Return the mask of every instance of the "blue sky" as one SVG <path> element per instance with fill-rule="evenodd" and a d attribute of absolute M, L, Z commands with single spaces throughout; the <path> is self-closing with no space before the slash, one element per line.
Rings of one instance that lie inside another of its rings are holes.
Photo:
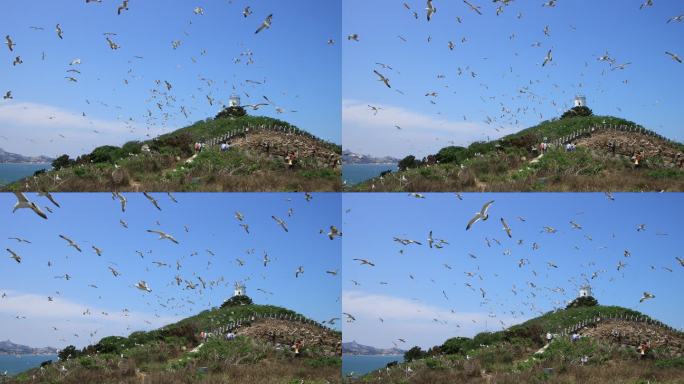
<path fill-rule="evenodd" d="M 10 35 L 16 46 L 12 53 L 4 43 L 0 50 L 0 87 L 2 94 L 11 89 L 14 100 L 0 100 L 0 147 L 9 151 L 30 155 L 80 154 L 102 144 L 120 144 L 131 139 L 144 139 L 215 115 L 233 92 L 240 94 L 243 104 L 263 102 L 262 96 L 266 96 L 289 112 L 278 114 L 272 106 L 251 113 L 283 119 L 328 140 L 340 142 L 340 83 L 341 49 L 339 45 L 341 25 L 340 4 L 308 0 L 287 1 L 263 0 L 258 2 L 197 0 L 192 2 L 153 0 L 131 2 L 128 10 L 117 16 L 118 2 L 86 3 L 82 1 L 59 2 L 40 0 L 27 7 L 24 1 L 3 1 L 3 11 L 0 15 L 0 36 Z M 257 34 L 253 33 L 269 14 L 273 14 L 272 27 Z M 159 110 L 156 105 L 158 100 L 166 101 L 160 92 L 167 93 L 175 99 Z M 121 47 L 117 50 L 110 49 L 103 33 L 117 33 L 110 38 Z M 58 38 L 55 28 L 58 22 L 64 32 L 63 41 Z M 241 14 L 248 4 L 253 13 L 246 18 Z M 12 66 L 16 55 L 22 56 L 23 64 Z M 204 15 L 197 15 L 192 11 L 199 6 L 204 8 Z M 174 88 L 167 92 L 163 81 L 169 81 Z M 78 78 L 77 84 L 66 80 L 65 75 Z M 207 94 L 216 100 L 212 107 L 207 100 Z M 69 65 L 76 58 L 82 59 L 80 65 Z M 173 49 L 172 41 L 182 42 L 178 49 Z M 182 115 L 181 106 L 185 107 L 189 117 Z M 327 45 L 329 39 L 334 39 L 335 45 Z M 246 80 L 262 82 L 259 86 Z M 31 25 L 45 30 L 32 30 Z M 74 68 L 82 73 L 66 71 Z M 248 64 L 250 55 L 254 64 Z"/>
<path fill-rule="evenodd" d="M 600 304 L 633 308 L 680 329 L 684 327 L 684 311 L 680 305 L 684 270 L 674 257 L 683 258 L 681 247 L 682 230 L 679 221 L 684 211 L 683 194 L 616 194 L 613 202 L 602 194 L 587 193 L 583 194 L 463 194 L 463 201 L 454 194 L 427 194 L 425 200 L 398 194 L 344 194 L 343 199 L 344 244 L 343 249 L 343 310 L 355 316 L 357 321 L 343 324 L 343 340 L 381 347 L 391 347 L 393 342 L 406 349 L 414 345 L 429 347 L 455 336 L 472 336 L 478 332 L 499 330 L 559 307 L 578 296 L 578 287 L 588 279 Z M 488 200 L 494 200 L 488 221 L 475 223 L 469 231 L 464 230 L 468 221 Z M 442 249 L 429 249 L 426 240 L 431 229 L 435 237 L 450 242 Z M 422 246 L 413 244 L 405 246 L 393 241 L 394 236 L 420 241 Z M 502 216 L 512 229 L 512 240 L 507 237 L 500 222 Z M 656 298 L 638 303 L 644 290 L 655 294 Z M 353 258 L 363 258 L 375 263 L 375 268 L 360 264 Z M 558 230 L 553 234 L 542 232 L 545 225 Z M 569 221 L 582 225 L 582 229 L 573 229 Z M 617 271 L 618 262 L 626 263 L 624 269 Z M 640 224 L 646 224 L 645 231 L 636 231 Z M 518 264 L 520 259 L 527 260 L 521 268 Z M 624 250 L 631 252 L 631 256 L 624 257 Z M 406 344 L 398 342 L 398 338 L 406 339 Z M 547 262 L 554 263 L 558 268 L 550 267 Z M 540 247 L 532 250 L 533 242 Z M 480 288 L 486 292 L 484 300 Z"/>
<path fill-rule="evenodd" d="M 340 269 L 341 239 L 329 240 L 325 234 L 330 225 L 340 226 L 341 202 L 338 194 L 315 194 L 308 203 L 302 194 L 175 194 L 176 204 L 165 194 L 154 194 L 163 210 L 159 211 L 141 194 L 126 194 L 129 201 L 125 214 L 109 194 L 54 194 L 62 208 L 52 207 L 53 212 L 46 221 L 25 208 L 12 213 L 15 197 L 6 193 L 0 195 L 0 222 L 4 223 L 0 232 L 4 255 L 0 261 L 0 291 L 8 296 L 0 300 L 0 339 L 35 346 L 49 345 L 59 347 L 71 344 L 82 346 L 109 335 L 126 335 L 135 330 L 155 328 L 219 305 L 233 294 L 234 281 L 246 281 L 248 295 L 258 304 L 270 304 L 288 307 L 320 322 L 340 315 L 340 276 L 332 276 L 325 271 Z M 145 231 L 156 228 L 171 234 L 179 241 L 178 245 Z M 178 275 L 199 285 L 196 290 L 185 289 L 185 284 L 177 287 L 174 277 Z M 249 226 L 250 234 L 246 234 L 233 215 L 240 210 Z M 60 233 L 76 241 L 84 251 L 80 254 L 60 238 Z M 153 290 L 146 294 L 132 286 L 144 279 Z M 41 207 L 51 204 L 47 199 L 29 193 L 29 198 Z M 274 214 L 287 222 L 289 233 L 284 231 L 270 218 Z M 10 259 L 6 247 L 22 255 L 21 265 Z M 16 236 L 33 242 L 27 245 L 7 238 Z M 265 268 L 262 263 L 264 251 L 272 261 Z M 295 272 L 300 265 L 304 267 L 304 274 L 295 279 Z M 122 274 L 114 278 L 108 266 L 112 266 Z M 69 281 L 54 278 L 67 273 L 72 277 Z M 93 245 L 103 250 L 102 256 L 97 257 Z M 207 289 L 202 289 L 199 277 L 208 283 Z M 157 267 L 155 261 L 166 263 L 169 267 Z M 129 224 L 126 230 L 119 222 L 120 218 Z M 124 307 L 130 311 L 129 316 L 123 316 Z M 182 268 L 176 271 L 177 260 Z M 238 258 L 245 262 L 239 267 Z M 135 251 L 144 253 L 142 259 Z M 288 217 L 290 207 L 294 213 Z"/>
<path fill-rule="evenodd" d="M 424 156 L 450 144 L 463 145 L 476 140 L 492 139 L 558 116 L 571 106 L 575 94 L 585 94 L 590 108 L 597 114 L 621 116 L 674 139 L 683 140 L 680 86 L 684 78 L 684 65 L 673 61 L 664 51 L 684 56 L 684 22 L 666 23 L 668 19 L 684 12 L 680 2 L 660 1 L 639 11 L 641 0 L 570 1 L 560 0 L 554 8 L 542 7 L 543 1 L 514 1 L 498 16 L 493 1 L 473 0 L 474 4 L 481 6 L 482 17 L 471 10 L 461 1 L 433 0 L 437 12 L 427 21 L 424 0 L 405 0 L 412 10 L 405 9 L 403 0 L 348 0 L 343 3 L 343 36 L 358 33 L 359 41 L 343 40 L 343 146 L 350 150 L 377 155 L 405 156 L 409 153 Z M 631 63 L 621 70 L 597 59 L 607 51 L 616 64 Z M 392 89 L 379 82 L 374 69 L 389 78 Z M 554 61 L 542 68 L 542 64 L 549 48 Z M 376 115 L 367 105 L 382 108 Z M 449 40 L 456 44 L 452 51 L 448 46 Z M 377 62 L 389 65 L 393 69 L 383 68 Z M 542 31 L 549 25 L 549 37 Z M 437 97 L 424 95 L 436 91 Z M 418 12 L 418 20 L 413 17 L 413 11 Z"/>

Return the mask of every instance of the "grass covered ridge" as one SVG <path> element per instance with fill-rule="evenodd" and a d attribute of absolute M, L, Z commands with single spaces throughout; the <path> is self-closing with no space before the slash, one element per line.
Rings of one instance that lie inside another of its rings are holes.
<path fill-rule="evenodd" d="M 586 146 L 581 140 L 575 151 L 567 152 L 562 148 L 551 149 L 538 160 L 532 161 L 538 154 L 530 150 L 546 137 L 549 142 L 578 130 L 604 124 L 634 126 L 633 122 L 609 116 L 589 116 L 549 121 L 491 142 L 476 142 L 467 147 L 446 147 L 434 156 L 438 163 L 427 165 L 418 161 L 402 160 L 407 166 L 401 171 L 373 179 L 349 188 L 354 191 L 374 191 L 381 192 L 402 191 L 413 192 L 436 191 L 469 191 L 473 192 L 494 191 L 576 191 L 684 191 L 684 169 L 665 165 L 672 163 L 674 153 L 684 153 L 684 145 L 677 143 L 668 143 L 648 135 L 633 133 L 613 133 L 616 137 L 624 136 L 626 142 L 631 142 L 636 150 L 643 144 L 651 149 L 641 169 L 635 169 L 630 157 L 632 148 L 622 148 L 623 153 L 612 154 L 604 146 Z M 660 154 L 658 148 L 664 149 Z"/>
<path fill-rule="evenodd" d="M 259 137 L 246 145 L 236 145 L 226 152 L 220 152 L 217 147 L 208 147 L 198 155 L 194 150 L 194 144 L 248 127 L 261 126 L 281 126 L 300 131 L 288 123 L 267 117 L 245 116 L 237 118 L 208 119 L 145 142 L 131 141 L 120 147 L 112 146 L 98 147 L 89 153 L 72 160 L 64 154 L 53 162 L 54 171 L 38 172 L 33 176 L 3 187 L 7 191 L 66 191 L 70 192 L 97 191 L 260 191 L 337 191 L 341 189 L 340 170 L 334 163 L 341 153 L 341 146 L 312 137 L 275 131 L 252 130 L 235 138 L 239 141 L 251 136 Z M 300 153 L 294 168 L 289 169 L 285 161 L 286 150 Z M 269 142 L 269 149 L 255 143 Z M 142 150 L 149 147 L 149 152 Z"/>
<path fill-rule="evenodd" d="M 294 312 L 280 307 L 268 305 L 244 305 L 208 310 L 157 330 L 146 332 L 135 332 L 127 337 L 110 336 L 104 338 L 97 343 L 75 353 L 73 357 L 56 362 L 41 369 L 33 369 L 13 377 L 8 383 L 142 383 L 224 383 L 228 382 L 253 383 L 340 383 L 341 357 L 321 354 L 315 345 L 305 347 L 302 358 L 295 358 L 290 348 L 282 345 L 275 345 L 260 339 L 238 335 L 234 340 L 226 340 L 220 337 L 208 339 L 196 352 L 192 350 L 200 345 L 199 333 L 256 313 L 298 315 Z M 335 338 L 341 339 L 341 333 L 332 333 Z M 67 372 L 59 372 L 63 365 Z"/>
<path fill-rule="evenodd" d="M 684 352 L 681 332 L 672 332 L 656 326 L 642 325 L 668 333 L 681 348 L 673 353 L 671 348 L 655 347 L 646 359 L 641 359 L 635 348 L 598 337 L 587 336 L 574 343 L 567 337 L 559 337 L 552 341 L 543 353 L 534 353 L 547 343 L 544 336 L 547 331 L 554 333 L 590 318 L 615 316 L 619 315 L 647 317 L 636 311 L 616 306 L 595 306 L 571 308 L 548 313 L 498 332 L 483 332 L 472 338 L 454 337 L 422 354 L 413 353 L 414 358 L 391 369 L 381 369 L 358 379 L 346 378 L 349 383 L 436 383 L 488 383 L 493 384 L 512 383 L 681 383 L 684 376 Z M 581 362 L 586 355 L 586 363 Z M 616 323 L 610 323 L 609 329 Z"/>

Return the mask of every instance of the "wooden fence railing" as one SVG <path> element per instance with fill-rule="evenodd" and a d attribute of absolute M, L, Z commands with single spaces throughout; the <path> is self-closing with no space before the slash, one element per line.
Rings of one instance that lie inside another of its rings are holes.
<path fill-rule="evenodd" d="M 596 125 L 591 127 L 580 129 L 562 137 L 549 141 L 548 144 L 558 147 L 571 142 L 579 138 L 591 136 L 593 134 L 602 131 L 611 131 L 634 132 L 643 134 L 663 140 L 669 143 L 676 143 L 676 142 L 668 138 L 646 129 L 641 126 L 610 124 L 605 124 L 601 125 Z"/>
<path fill-rule="evenodd" d="M 587 318 L 561 330 L 557 334 L 561 336 L 566 336 L 576 332 L 588 326 L 597 324 L 603 321 L 614 320 L 619 320 L 633 322 L 644 323 L 660 327 L 672 332 L 678 333 L 682 333 L 682 331 L 656 320 L 651 319 L 645 316 L 641 316 L 625 314 L 612 314 L 604 316 L 599 313 L 597 316 Z"/>

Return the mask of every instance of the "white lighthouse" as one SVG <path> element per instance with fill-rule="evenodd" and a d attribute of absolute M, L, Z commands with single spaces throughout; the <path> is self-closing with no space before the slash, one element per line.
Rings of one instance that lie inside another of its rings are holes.
<path fill-rule="evenodd" d="M 243 283 L 239 282 L 235 282 L 234 289 L 234 296 L 245 296 L 246 294 L 246 287 Z"/>
<path fill-rule="evenodd" d="M 585 285 L 579 288 L 579 296 L 577 297 L 593 297 L 592 290 L 590 285 Z"/>
<path fill-rule="evenodd" d="M 240 107 L 240 101 L 241 103 L 240 97 L 236 94 L 232 94 L 229 99 L 229 107 Z"/>
<path fill-rule="evenodd" d="M 586 97 L 583 95 L 576 95 L 574 99 L 574 107 L 586 107 Z"/>

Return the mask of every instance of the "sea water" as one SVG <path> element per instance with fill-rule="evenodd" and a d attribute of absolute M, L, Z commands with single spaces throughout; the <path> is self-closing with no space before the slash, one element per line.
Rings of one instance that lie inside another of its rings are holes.
<path fill-rule="evenodd" d="M 343 164 L 342 169 L 342 177 L 345 182 L 346 180 L 347 185 L 354 185 L 378 176 L 383 172 L 389 170 L 395 173 L 398 169 L 397 164 Z"/>
<path fill-rule="evenodd" d="M 58 359 L 57 355 L 0 355 L 0 375 L 6 371 L 8 375 L 14 375 L 32 368 L 39 367 L 41 363 L 48 360 L 57 361 Z"/>
<path fill-rule="evenodd" d="M 403 361 L 403 356 L 399 355 L 342 355 L 342 367 L 343 375 L 345 376 L 353 372 L 354 376 L 358 376 L 363 375 L 378 369 L 383 368 L 389 363 L 395 361 L 402 363 Z"/>
<path fill-rule="evenodd" d="M 5 185 L 16 181 L 26 177 L 31 176 L 37 171 L 51 168 L 51 164 L 37 163 L 0 163 L 0 185 Z"/>

